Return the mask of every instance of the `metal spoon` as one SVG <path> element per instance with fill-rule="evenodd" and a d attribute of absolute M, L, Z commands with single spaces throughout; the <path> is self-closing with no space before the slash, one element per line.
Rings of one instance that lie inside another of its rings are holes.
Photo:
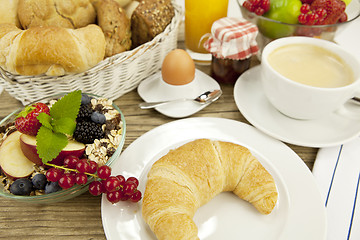
<path fill-rule="evenodd" d="M 172 100 L 168 101 L 152 102 L 144 102 L 139 104 L 139 107 L 142 109 L 148 109 L 153 108 L 170 103 L 186 101 L 194 101 L 203 105 L 204 104 L 206 104 L 211 103 L 215 101 L 221 96 L 222 92 L 221 90 L 214 90 L 210 91 L 207 91 L 203 93 L 194 99 L 185 99 L 187 98 Z"/>

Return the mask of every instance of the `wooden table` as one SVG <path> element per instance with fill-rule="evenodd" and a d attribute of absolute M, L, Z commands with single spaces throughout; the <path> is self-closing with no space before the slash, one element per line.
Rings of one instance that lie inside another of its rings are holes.
<path fill-rule="evenodd" d="M 60 203 L 45 205 L 30 205 L 8 200 L 4 198 L 0 198 L 0 238 L 13 239 L 74 239 L 78 240 L 83 239 L 106 239 L 102 226 L 101 215 L 101 198 L 92 196 L 88 193 L 84 193 L 83 195 Z M 126 140 L 124 149 L 136 139 L 143 134 L 156 127 L 175 120 L 162 115 L 154 110 L 140 110 L 137 105 L 142 101 L 135 89 L 119 98 L 114 101 L 124 113 L 127 125 Z M 236 106 L 233 95 L 233 86 L 227 85 L 220 85 L 224 93 L 219 100 L 192 116 L 193 117 L 217 117 L 226 118 L 248 123 L 239 111 Z M 23 105 L 4 91 L 0 96 L 0 120 L 17 108 Z M 311 171 L 316 155 L 318 149 L 296 146 L 288 144 L 304 161 Z M 209 73 L 209 66 L 196 66 L 202 71 Z"/>

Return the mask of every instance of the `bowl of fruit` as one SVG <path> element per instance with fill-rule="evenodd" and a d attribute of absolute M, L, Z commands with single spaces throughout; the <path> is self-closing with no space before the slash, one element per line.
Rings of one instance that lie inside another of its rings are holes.
<path fill-rule="evenodd" d="M 75 91 L 69 93 L 56 95 L 46 99 L 42 99 L 15 111 L 0 121 L 0 196 L 11 199 L 37 204 L 64 201 L 88 191 L 93 195 L 117 191 L 116 196 L 123 194 L 122 199 L 137 201 L 141 199 L 141 193 L 137 191 L 138 180 L 132 176 L 127 179 L 122 176 L 111 176 L 111 165 L 120 154 L 124 145 L 126 128 L 125 119 L 120 109 L 110 100 L 94 95 Z M 111 193 L 110 198 L 116 193 Z"/>
<path fill-rule="evenodd" d="M 258 26 L 259 32 L 257 41 L 261 50 L 267 43 L 274 39 L 291 36 L 300 36 L 315 37 L 331 41 L 333 41 L 336 34 L 340 32 L 345 27 L 360 16 L 360 0 L 237 0 L 243 17 Z"/>

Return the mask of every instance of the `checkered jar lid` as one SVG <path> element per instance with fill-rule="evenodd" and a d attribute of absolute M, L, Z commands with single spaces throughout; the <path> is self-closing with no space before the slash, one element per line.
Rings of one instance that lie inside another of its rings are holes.
<path fill-rule="evenodd" d="M 229 17 L 225 17 L 218 20 L 213 23 L 211 31 L 211 35 L 204 44 L 204 48 L 206 49 L 216 57 L 219 58 L 225 58 L 237 60 L 241 60 L 246 59 L 256 54 L 259 50 L 256 40 L 256 37 L 258 33 L 258 29 L 256 25 L 244 19 L 240 18 Z"/>

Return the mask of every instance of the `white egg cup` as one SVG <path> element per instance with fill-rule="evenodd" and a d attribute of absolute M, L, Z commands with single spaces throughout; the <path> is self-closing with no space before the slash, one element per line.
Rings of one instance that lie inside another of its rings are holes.
<path fill-rule="evenodd" d="M 164 81 L 162 77 L 161 77 L 160 81 L 158 81 L 154 84 L 157 89 L 158 94 L 161 95 L 161 99 L 165 101 L 186 98 L 195 98 L 198 96 L 199 92 L 199 83 L 198 79 L 195 75 L 194 78 L 191 82 L 183 85 L 173 85 L 168 83 Z"/>
<path fill-rule="evenodd" d="M 196 68 L 194 80 L 189 83 L 184 85 L 174 85 L 166 83 L 162 78 L 161 72 L 156 73 L 140 83 L 137 90 L 140 96 L 144 101 L 149 102 L 165 101 L 179 99 L 193 99 L 206 91 L 220 89 L 220 86 L 213 78 L 197 69 Z M 160 106 L 154 109 L 167 116 L 175 118 L 187 117 L 199 111 L 208 105 L 202 105 L 192 101 L 179 101 L 181 102 L 172 103 Z"/>

